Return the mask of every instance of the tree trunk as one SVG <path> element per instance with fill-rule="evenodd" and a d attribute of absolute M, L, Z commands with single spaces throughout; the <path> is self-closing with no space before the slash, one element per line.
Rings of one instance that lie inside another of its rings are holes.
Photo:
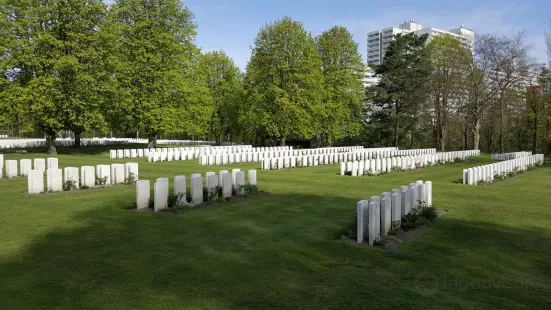
<path fill-rule="evenodd" d="M 445 152 L 445 143 L 446 129 L 444 125 L 439 126 L 441 127 L 439 131 L 440 149 L 441 152 Z"/>
<path fill-rule="evenodd" d="M 78 131 L 73 131 L 74 135 L 74 147 L 76 148 L 80 148 L 81 146 L 81 135 L 82 131 L 80 131 L 76 130 Z"/>
<path fill-rule="evenodd" d="M 55 146 L 56 134 L 54 133 L 48 133 L 46 137 L 46 144 L 48 151 L 47 149 L 48 154 L 55 155 L 57 155 L 56 144 Z"/>
<path fill-rule="evenodd" d="M 499 136 L 499 153 L 503 153 L 503 137 L 504 117 L 504 105 L 503 94 L 501 94 L 500 101 L 500 117 Z"/>
<path fill-rule="evenodd" d="M 476 119 L 478 120 L 473 121 L 475 122 L 474 126 L 473 135 L 473 148 L 474 150 L 478 150 L 479 149 L 480 135 L 480 126 L 481 128 L 480 120 Z"/>
<path fill-rule="evenodd" d="M 157 140 L 158 134 L 156 133 L 149 134 L 149 133 L 147 134 L 148 138 L 148 148 L 156 148 L 157 146 Z"/>
<path fill-rule="evenodd" d="M 280 146 L 285 146 L 286 137 L 284 136 L 280 138 Z"/>
<path fill-rule="evenodd" d="M 399 123 L 397 119 L 395 123 L 394 134 L 394 146 L 396 147 L 400 146 L 398 145 L 399 141 L 399 136 L 398 132 L 399 128 Z"/>

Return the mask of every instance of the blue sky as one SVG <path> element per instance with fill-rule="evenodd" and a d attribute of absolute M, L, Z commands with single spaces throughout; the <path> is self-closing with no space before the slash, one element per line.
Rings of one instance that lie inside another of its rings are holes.
<path fill-rule="evenodd" d="M 547 61 L 544 37 L 546 30 L 550 32 L 551 12 L 551 0 L 500 0 L 463 0 L 459 1 L 397 0 L 383 1 L 355 0 L 183 0 L 184 4 L 193 12 L 198 26 L 197 45 L 205 51 L 222 49 L 231 56 L 239 67 L 244 69 L 249 59 L 251 47 L 258 31 L 265 23 L 274 21 L 284 16 L 303 22 L 306 29 L 316 35 L 335 25 L 346 26 L 353 34 L 361 52 L 365 57 L 366 47 L 365 37 L 367 32 L 387 27 L 396 26 L 406 20 L 414 19 L 424 27 L 452 29 L 463 25 L 480 33 L 510 34 L 524 31 L 527 41 L 535 45 L 532 54 L 542 62 Z M 103 0 L 109 4 L 115 0 Z"/>

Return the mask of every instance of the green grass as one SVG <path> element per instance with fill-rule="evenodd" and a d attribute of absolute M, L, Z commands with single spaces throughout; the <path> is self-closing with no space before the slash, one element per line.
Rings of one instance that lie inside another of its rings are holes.
<path fill-rule="evenodd" d="M 528 172 L 492 186 L 471 186 L 454 183 L 462 176 L 462 169 L 490 162 L 489 157 L 483 156 L 469 162 L 374 177 L 338 176 L 338 165 L 322 166 L 284 171 L 258 171 L 259 188 L 269 194 L 170 216 L 140 213 L 123 209 L 135 200 L 134 185 L 77 192 L 30 196 L 26 194 L 26 179 L 0 180 L 0 309 L 375 309 L 455 309 L 459 308 L 490 309 L 548 308 L 551 300 L 551 169 L 547 167 Z M 393 254 L 374 248 L 345 243 L 338 238 L 356 211 L 356 202 L 417 180 L 433 180 L 433 205 L 448 212 L 422 235 L 414 237 Z M 259 167 L 258 163 L 203 167 L 195 161 L 160 163 L 149 163 L 139 160 L 141 180 L 234 168 L 245 170 Z M 107 150 L 88 149 L 60 156 L 60 167 L 105 164 L 129 160 L 109 160 Z M 10 154 L 5 159 L 45 157 L 39 154 Z"/>

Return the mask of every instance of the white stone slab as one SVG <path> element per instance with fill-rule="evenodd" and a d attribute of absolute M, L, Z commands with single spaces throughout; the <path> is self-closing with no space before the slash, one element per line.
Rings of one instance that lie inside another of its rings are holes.
<path fill-rule="evenodd" d="M 248 183 L 251 185 L 257 185 L 256 170 L 253 169 L 248 171 Z"/>
<path fill-rule="evenodd" d="M 46 160 L 43 158 L 35 158 L 34 161 L 34 170 L 40 170 L 44 174 L 46 170 Z"/>
<path fill-rule="evenodd" d="M 245 191 L 244 190 L 245 180 L 245 176 L 244 171 L 238 171 L 236 174 L 236 194 L 239 195 L 243 195 Z"/>
<path fill-rule="evenodd" d="M 381 223 L 380 206 L 380 202 L 375 200 L 369 203 L 369 207 L 368 232 L 368 241 L 369 245 L 373 246 L 376 241 L 380 239 L 380 232 L 381 228 L 380 227 Z"/>
<path fill-rule="evenodd" d="M 47 158 L 47 169 L 57 169 L 58 167 L 58 162 L 59 164 L 58 158 Z"/>
<path fill-rule="evenodd" d="M 433 201 L 432 200 L 432 181 L 427 181 L 425 182 L 426 198 L 426 202 L 427 206 L 432 206 Z"/>
<path fill-rule="evenodd" d="M 125 172 L 125 181 L 130 179 L 131 177 L 133 182 L 139 180 L 139 167 L 138 163 L 126 163 L 124 164 Z"/>
<path fill-rule="evenodd" d="M 31 194 L 38 194 L 44 192 L 44 175 L 42 171 L 40 170 L 31 170 L 28 175 L 28 193 Z"/>
<path fill-rule="evenodd" d="M 95 176 L 96 178 L 95 172 L 95 168 L 92 166 L 82 166 L 80 170 L 80 180 L 81 186 L 86 186 L 91 187 L 95 186 Z"/>
<path fill-rule="evenodd" d="M 69 181 L 75 186 L 75 189 L 78 189 L 80 187 L 79 182 L 79 169 L 75 167 L 66 167 L 63 169 L 64 173 L 64 177 L 63 182 L 66 183 Z"/>
<path fill-rule="evenodd" d="M 149 208 L 150 198 L 150 181 L 148 180 L 141 180 L 136 182 L 136 202 L 137 210 L 146 210 Z"/>
<path fill-rule="evenodd" d="M 186 195 L 186 188 L 187 184 L 186 183 L 186 177 L 184 176 L 175 176 L 174 179 L 174 195 L 182 194 L 184 199 L 185 199 Z"/>
<path fill-rule="evenodd" d="M 392 194 L 392 221 L 393 222 L 401 221 L 402 210 L 401 197 L 401 193 L 396 193 L 396 192 Z"/>
<path fill-rule="evenodd" d="M 197 205 L 203 203 L 203 183 L 201 175 L 199 175 L 193 174 L 190 180 L 190 188 L 192 200 L 192 204 Z"/>
<path fill-rule="evenodd" d="M 232 184 L 234 185 L 232 185 L 235 190 L 236 179 L 236 176 L 237 172 L 242 171 L 239 169 L 232 169 L 232 173 L 231 171 L 232 177 Z M 272 168 L 273 170 L 273 167 Z"/>
<path fill-rule="evenodd" d="M 29 175 L 31 170 L 32 170 L 32 163 L 31 159 L 21 159 L 19 162 L 20 167 L 19 168 L 19 174 L 22 176 L 27 176 Z"/>
<path fill-rule="evenodd" d="M 369 215 L 368 211 L 369 207 L 369 201 L 365 200 L 362 200 L 357 203 L 357 233 L 356 240 L 357 238 L 357 243 L 361 243 L 365 240 L 368 235 L 368 227 L 369 221 L 368 223 Z"/>
<path fill-rule="evenodd" d="M 392 226 L 392 202 L 390 197 L 384 197 L 381 199 L 380 208 L 380 220 L 381 220 L 380 224 L 381 228 L 380 232 L 382 237 L 386 236 L 389 231 L 391 230 Z"/>
<path fill-rule="evenodd" d="M 112 184 L 111 183 L 111 169 L 110 165 L 97 165 L 96 168 L 96 177 L 98 181 L 96 185 L 100 186 L 104 186 Z M 100 184 L 100 182 L 102 183 L 104 184 Z"/>
<path fill-rule="evenodd" d="M 402 187 L 401 192 L 401 215 L 403 216 L 409 214 L 411 208 L 411 204 L 410 199 L 411 197 L 409 193 L 409 189 L 406 187 L 407 188 Z"/>
<path fill-rule="evenodd" d="M 226 198 L 231 197 L 232 195 L 232 186 L 233 188 L 232 175 L 229 173 L 223 173 L 225 174 L 221 174 L 222 180 L 223 197 Z"/>
<path fill-rule="evenodd" d="M 162 210 L 164 210 L 168 208 L 168 199 L 169 189 L 168 178 L 158 178 L 155 183 L 154 186 L 154 212 L 158 212 Z"/>
<path fill-rule="evenodd" d="M 124 164 L 111 164 L 111 172 L 112 184 L 121 184 L 125 182 L 125 168 Z"/>
<path fill-rule="evenodd" d="M 47 181 L 47 191 L 55 192 L 62 191 L 63 179 L 62 170 L 58 168 L 49 168 L 51 169 L 47 169 L 46 173 Z"/>

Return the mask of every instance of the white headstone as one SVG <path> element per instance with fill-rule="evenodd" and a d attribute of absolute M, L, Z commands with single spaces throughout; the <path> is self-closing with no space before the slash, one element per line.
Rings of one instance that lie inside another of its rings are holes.
<path fill-rule="evenodd" d="M 58 158 L 47 158 L 47 169 L 57 169 L 58 167 Z"/>
<path fill-rule="evenodd" d="M 34 161 L 34 170 L 40 170 L 44 175 L 46 168 L 46 160 L 43 158 L 35 158 Z"/>
<path fill-rule="evenodd" d="M 432 206 L 432 181 L 427 181 L 425 182 L 426 198 L 426 205 L 428 206 Z"/>
<path fill-rule="evenodd" d="M 141 180 L 136 182 L 136 202 L 137 210 L 146 210 L 149 208 L 150 196 L 150 181 L 148 180 Z"/>
<path fill-rule="evenodd" d="M 232 175 L 228 173 L 223 173 L 225 174 L 221 174 L 222 180 L 223 196 L 224 198 L 231 197 L 232 195 Z"/>
<path fill-rule="evenodd" d="M 232 177 L 232 183 L 235 190 L 236 180 L 236 176 L 237 172 L 242 171 L 239 169 L 232 169 L 232 173 L 231 171 Z"/>
<path fill-rule="evenodd" d="M 47 170 L 46 174 L 47 178 L 47 191 L 55 192 L 60 191 L 62 191 L 63 178 L 62 175 L 62 170 L 58 168 L 51 168 Z"/>
<path fill-rule="evenodd" d="M 43 172 L 40 170 L 31 170 L 28 175 L 28 193 L 31 194 L 38 194 L 44 192 L 44 179 Z"/>
<path fill-rule="evenodd" d="M 81 184 L 81 186 L 86 186 L 91 187 L 95 186 L 95 179 L 96 175 L 95 174 L 95 168 L 92 166 L 82 166 L 81 169 L 81 175 L 80 173 L 81 179 L 80 178 Z"/>
<path fill-rule="evenodd" d="M 121 184 L 125 182 L 125 168 L 124 164 L 111 164 L 111 174 L 112 184 Z"/>
<path fill-rule="evenodd" d="M 77 190 L 80 186 L 79 185 L 79 169 L 75 167 L 65 167 L 64 170 L 64 177 L 63 182 L 66 183 L 71 182 L 71 183 Z"/>
<path fill-rule="evenodd" d="M 27 176 L 29 175 L 31 170 L 32 170 L 32 163 L 31 159 L 22 159 L 19 161 L 20 167 L 20 175 L 23 176 Z"/>
<path fill-rule="evenodd" d="M 362 200 L 357 203 L 357 233 L 356 240 L 357 238 L 357 243 L 362 243 L 368 235 L 368 224 L 369 215 L 368 211 L 369 207 L 369 202 L 366 200 Z"/>
<path fill-rule="evenodd" d="M 186 177 L 184 176 L 175 176 L 174 179 L 174 195 L 182 194 L 184 199 L 186 198 Z"/>
<path fill-rule="evenodd" d="M 401 220 L 401 214 L 402 210 L 401 199 L 401 193 L 394 192 L 392 196 L 392 222 L 402 221 Z"/>
<path fill-rule="evenodd" d="M 381 223 L 380 221 L 381 231 L 380 229 L 381 236 L 386 236 L 389 231 L 391 230 L 392 226 L 392 202 L 390 197 L 383 197 L 380 204 L 380 212 L 381 218 L 380 216 Z"/>
<path fill-rule="evenodd" d="M 129 180 L 135 181 L 139 180 L 139 168 L 138 163 L 126 163 L 124 164 L 125 170 L 125 181 L 131 181 Z"/>
<path fill-rule="evenodd" d="M 380 202 L 375 200 L 369 203 L 368 236 L 368 241 L 370 246 L 374 245 L 375 241 L 380 240 L 380 227 L 381 223 L 380 206 Z"/>
<path fill-rule="evenodd" d="M 236 193 L 237 195 L 241 195 L 244 194 L 245 179 L 244 172 L 242 171 L 238 171 L 236 174 Z"/>
<path fill-rule="evenodd" d="M 160 210 L 164 210 L 168 208 L 168 199 L 169 189 L 168 178 L 158 178 L 155 183 L 154 186 L 154 212 L 159 212 Z"/>
<path fill-rule="evenodd" d="M 96 176 L 98 179 L 98 184 L 95 185 L 101 186 L 110 185 L 111 183 L 111 167 L 108 165 L 97 165 L 96 168 Z"/>
<path fill-rule="evenodd" d="M 251 185 L 257 185 L 256 170 L 253 169 L 248 171 L 248 183 Z"/>
<path fill-rule="evenodd" d="M 192 204 L 197 205 L 203 203 L 203 183 L 201 175 L 193 174 L 190 180 L 190 187 L 192 200 Z"/>

